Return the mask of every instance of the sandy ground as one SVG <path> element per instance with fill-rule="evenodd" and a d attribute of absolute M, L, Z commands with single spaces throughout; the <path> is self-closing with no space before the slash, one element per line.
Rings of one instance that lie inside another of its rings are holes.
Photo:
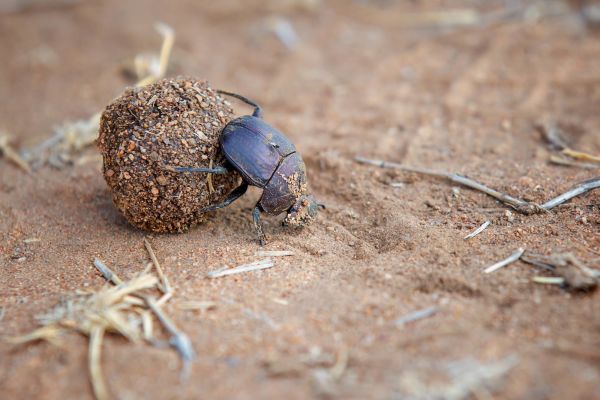
<path fill-rule="evenodd" d="M 541 273 L 521 261 L 488 276 L 480 269 L 508 255 L 520 246 L 541 253 L 569 251 L 587 261 L 600 257 L 600 191 L 582 196 L 548 214 L 507 218 L 502 205 L 479 193 L 437 180 L 355 164 L 356 154 L 418 166 L 464 173 L 514 195 L 540 202 L 599 172 L 551 165 L 548 150 L 534 124 L 548 116 L 565 125 L 574 148 L 600 154 L 600 35 L 582 30 L 569 16 L 519 20 L 449 31 L 405 29 L 396 13 L 437 9 L 447 2 L 412 3 L 398 6 L 395 2 L 240 2 L 231 0 L 201 5 L 198 1 L 158 2 L 104 0 L 59 7 L 44 4 L 15 13 L 0 12 L 0 127 L 16 136 L 16 147 L 28 147 L 49 136 L 54 125 L 96 113 L 133 81 L 122 74 L 122 64 L 140 52 L 155 52 L 161 42 L 152 27 L 157 19 L 171 24 L 178 34 L 168 75 L 186 74 L 210 81 L 213 86 L 242 93 L 262 103 L 266 119 L 293 139 L 307 163 L 312 192 L 328 206 L 317 222 L 301 231 L 280 227 L 280 218 L 267 218 L 268 250 L 293 250 L 296 256 L 278 259 L 270 270 L 210 280 L 204 277 L 209 270 L 256 260 L 257 245 L 249 214 L 260 193 L 256 190 L 187 234 L 155 235 L 150 239 L 177 292 L 165 309 L 192 340 L 198 356 L 188 383 L 180 384 L 177 353 L 108 336 L 102 362 L 111 392 L 118 399 L 277 398 L 434 398 L 434 393 L 446 398 L 557 399 L 600 399 L 600 293 L 575 294 L 530 280 Z M 82 152 L 82 164 L 58 170 L 46 166 L 29 175 L 0 159 L 0 336 L 24 333 L 36 327 L 35 317 L 78 288 L 98 288 L 106 284 L 90 263 L 97 256 L 128 278 L 149 262 L 143 243 L 144 233 L 129 226 L 112 204 L 95 147 Z M 92 397 L 87 371 L 87 340 L 73 333 L 60 348 L 44 342 L 14 348 L 0 341 L 0 399 L 76 399 Z M 461 392 L 474 372 L 499 362 L 515 364 L 501 379 L 490 379 L 486 388 L 475 385 L 475 393 Z M 291 22 L 299 41 L 288 51 L 266 28 L 274 16 Z M 438 306 L 439 313 L 400 328 L 393 322 L 402 315 L 431 306 Z M 186 300 L 212 300 L 217 308 L 203 313 L 180 310 L 177 305 Z M 336 359 L 347 352 L 349 359 L 337 380 L 323 383 Z M 463 237 L 490 217 L 495 223 L 474 239 L 465 242 Z M 466 1 L 452 7 L 480 7 L 482 2 Z M 294 367 L 277 375 L 272 365 Z"/>

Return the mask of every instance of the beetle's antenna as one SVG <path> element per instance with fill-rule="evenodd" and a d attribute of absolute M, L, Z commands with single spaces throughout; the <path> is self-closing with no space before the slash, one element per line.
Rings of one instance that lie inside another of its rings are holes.
<path fill-rule="evenodd" d="M 217 90 L 217 93 L 233 97 L 245 102 L 245 103 L 254 107 L 254 110 L 252 116 L 259 118 L 262 118 L 262 110 L 260 106 L 255 102 L 245 97 L 238 94 L 221 90 Z"/>

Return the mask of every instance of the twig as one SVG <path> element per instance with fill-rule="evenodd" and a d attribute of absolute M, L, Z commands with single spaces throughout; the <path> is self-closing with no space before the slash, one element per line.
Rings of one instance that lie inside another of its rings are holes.
<path fill-rule="evenodd" d="M 260 251 L 256 252 L 256 255 L 262 257 L 280 257 L 289 256 L 293 256 L 296 254 L 292 251 L 287 251 L 283 250 L 279 251 L 275 250 L 276 251 Z"/>
<path fill-rule="evenodd" d="M 146 297 L 146 301 L 150 309 L 157 317 L 163 326 L 171 336 L 168 343 L 178 352 L 183 363 L 182 367 L 181 376 L 182 380 L 186 380 L 189 375 L 191 363 L 195 358 L 195 354 L 190 339 L 184 332 L 180 331 L 170 319 L 163 312 L 156 303 L 154 299 L 150 297 Z"/>
<path fill-rule="evenodd" d="M 102 343 L 105 330 L 104 326 L 98 325 L 92 327 L 90 335 L 88 351 L 89 369 L 92 386 L 95 397 L 99 400 L 106 400 L 110 398 L 104 380 L 100 364 Z"/>
<path fill-rule="evenodd" d="M 437 313 L 439 310 L 439 308 L 435 306 L 432 306 L 427 308 L 415 311 L 401 317 L 395 320 L 394 323 L 397 326 L 403 326 L 409 323 L 422 319 L 430 317 Z"/>
<path fill-rule="evenodd" d="M 579 183 L 566 192 L 552 199 L 541 205 L 543 209 L 549 210 L 575 197 L 600 187 L 600 176 L 589 180 Z"/>
<path fill-rule="evenodd" d="M 159 262 L 149 241 L 144 237 L 144 244 L 156 269 L 158 276 L 162 283 L 162 287 L 161 289 L 165 294 L 173 292 L 171 287 L 168 279 L 165 275 Z"/>
<path fill-rule="evenodd" d="M 489 226 L 491 222 L 488 220 L 485 221 L 485 222 L 474 231 L 464 237 L 465 240 L 467 240 L 476 236 L 482 232 Z"/>
<path fill-rule="evenodd" d="M 5 315 L 5 309 L 4 307 L 0 307 L 0 322 L 2 321 Z"/>
<path fill-rule="evenodd" d="M 512 263 L 520 259 L 523 254 L 525 250 L 524 248 L 519 248 L 508 257 L 507 258 L 492 265 L 488 267 L 483 270 L 484 273 L 491 273 Z"/>
<path fill-rule="evenodd" d="M 113 284 L 118 285 L 122 284 L 123 282 L 116 273 L 115 273 L 107 266 L 100 260 L 98 258 L 94 258 L 94 265 L 106 280 L 113 283 Z"/>
<path fill-rule="evenodd" d="M 373 165 L 383 168 L 390 168 L 432 176 L 439 178 L 443 178 L 470 188 L 483 192 L 512 207 L 517 211 L 525 215 L 529 215 L 549 211 L 553 208 L 575 197 L 600 187 L 600 177 L 598 177 L 585 181 L 578 184 L 568 191 L 548 201 L 540 206 L 536 204 L 525 201 L 497 191 L 469 178 L 462 175 L 406 166 L 400 164 L 378 160 L 367 159 L 362 157 L 356 157 L 355 159 L 358 163 Z"/>
<path fill-rule="evenodd" d="M 437 171 L 421 168 L 406 166 L 401 164 L 379 160 L 368 159 L 361 157 L 356 157 L 355 160 L 360 163 L 373 165 L 384 168 L 396 169 L 446 179 L 450 181 L 482 192 L 504 203 L 525 214 L 531 214 L 539 211 L 539 206 L 497 191 L 467 177 L 459 174 Z"/>
<path fill-rule="evenodd" d="M 269 258 L 268 258 L 252 263 L 238 266 L 230 269 L 228 267 L 224 267 L 217 270 L 211 271 L 207 273 L 207 277 L 212 278 L 222 277 L 223 276 L 236 274 L 259 270 L 270 268 L 274 266 L 273 261 Z"/>

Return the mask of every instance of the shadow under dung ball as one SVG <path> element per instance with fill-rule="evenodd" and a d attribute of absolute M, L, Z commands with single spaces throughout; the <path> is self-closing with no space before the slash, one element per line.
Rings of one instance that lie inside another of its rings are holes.
<path fill-rule="evenodd" d="M 235 187 L 239 186 L 240 176 L 235 172 L 224 174 L 190 174 L 174 172 L 168 168 L 178 166 L 206 167 L 222 165 L 225 159 L 220 149 L 219 138 L 222 128 L 232 119 L 233 111 L 229 104 L 204 82 L 186 78 L 161 80 L 145 87 L 128 89 L 125 93 L 108 105 L 102 115 L 97 143 L 103 157 L 103 172 L 116 206 L 130 223 L 139 228 L 155 232 L 181 232 L 206 219 L 205 214 L 198 212 L 205 207 L 222 202 Z"/>

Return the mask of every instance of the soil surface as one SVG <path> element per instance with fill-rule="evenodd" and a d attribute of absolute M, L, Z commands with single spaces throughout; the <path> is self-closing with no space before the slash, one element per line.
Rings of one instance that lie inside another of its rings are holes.
<path fill-rule="evenodd" d="M 277 258 L 271 269 L 207 280 L 207 271 L 260 260 L 250 213 L 261 192 L 253 187 L 243 198 L 185 234 L 151 235 L 151 242 L 177 294 L 164 308 L 190 337 L 198 356 L 187 384 L 179 381 L 179 361 L 175 351 L 107 336 L 101 362 L 112 395 L 122 399 L 376 398 L 417 398 L 600 399 L 600 292 L 577 294 L 530 280 L 536 275 L 549 275 L 519 261 L 490 275 L 480 271 L 521 247 L 540 253 L 571 252 L 591 264 L 600 257 L 600 191 L 586 194 L 547 214 L 522 216 L 480 193 L 438 180 L 354 163 L 356 155 L 465 174 L 518 197 L 540 203 L 599 172 L 549 164 L 550 152 L 535 125 L 547 117 L 561 123 L 572 147 L 593 154 L 600 154 L 600 35 L 584 29 L 573 15 L 528 13 L 526 17 L 441 30 L 417 28 L 398 13 L 436 10 L 448 4 L 494 13 L 505 2 L 275 1 L 164 2 L 100 0 L 83 2 L 23 2 L 21 10 L 0 9 L 0 127 L 15 136 L 15 147 L 28 148 L 50 136 L 53 125 L 94 115 L 135 82 L 122 69 L 137 53 L 157 51 L 161 42 L 152 25 L 159 20 L 172 25 L 177 35 L 168 75 L 185 75 L 208 80 L 213 87 L 238 92 L 261 103 L 267 121 L 291 138 L 306 162 L 311 192 L 328 207 L 311 226 L 298 230 L 280 226 L 281 217 L 264 217 L 269 250 L 292 250 L 295 256 Z M 98 256 L 126 279 L 145 267 L 149 259 L 142 240 L 148 234 L 129 225 L 114 206 L 101 171 L 101 157 L 92 145 L 79 154 L 74 166 L 58 169 L 43 167 L 29 175 L 1 158 L 0 167 L 0 337 L 25 333 L 38 326 L 34 318 L 77 289 L 101 288 L 106 283 L 90 262 Z M 87 369 L 87 338 L 72 334 L 59 347 L 45 342 L 14 347 L 0 341 L 0 399 L 92 399 Z M 433 306 L 438 313 L 399 327 L 394 321 L 406 314 Z M 180 310 L 179 304 L 189 300 L 215 301 L 216 307 L 205 312 Z M 489 218 L 493 224 L 471 241 L 462 238 Z M 474 371 L 491 376 L 485 386 L 469 383 L 480 378 Z M 285 34 L 289 48 L 273 34 L 273 26 Z M 233 102 L 237 115 L 250 112 L 249 107 Z"/>

